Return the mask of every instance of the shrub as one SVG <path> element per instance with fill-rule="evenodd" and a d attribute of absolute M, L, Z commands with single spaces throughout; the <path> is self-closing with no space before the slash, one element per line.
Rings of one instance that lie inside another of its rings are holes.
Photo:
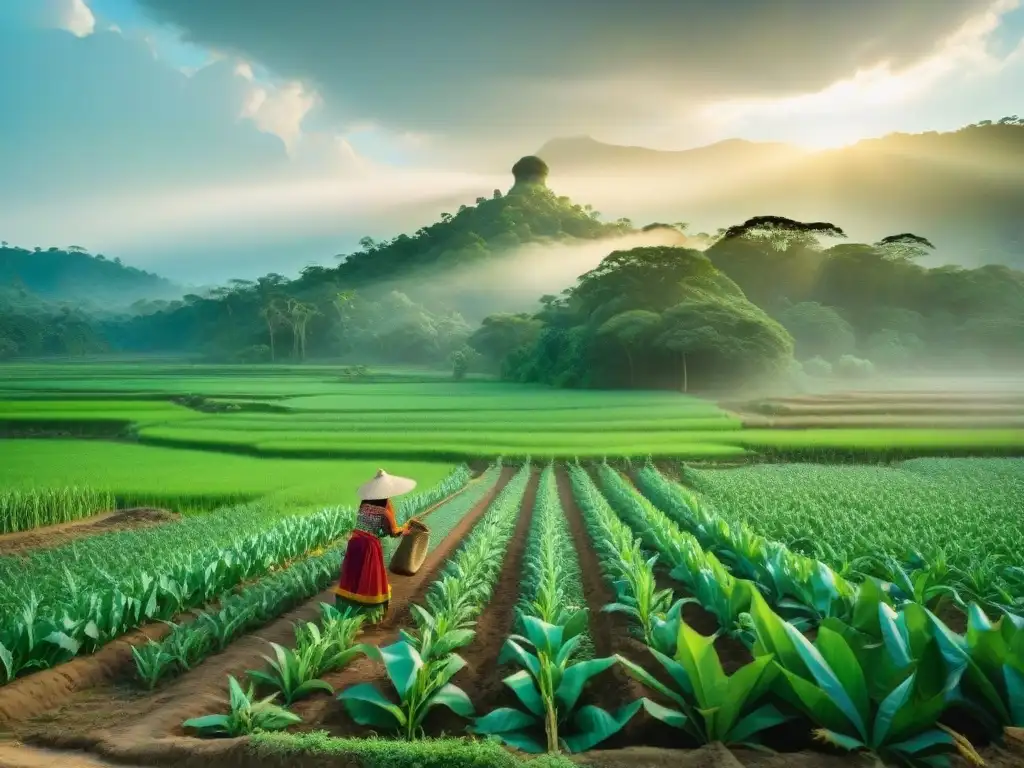
<path fill-rule="evenodd" d="M 811 358 L 803 363 L 803 370 L 809 376 L 819 378 L 831 376 L 833 372 L 833 365 L 819 355 Z"/>

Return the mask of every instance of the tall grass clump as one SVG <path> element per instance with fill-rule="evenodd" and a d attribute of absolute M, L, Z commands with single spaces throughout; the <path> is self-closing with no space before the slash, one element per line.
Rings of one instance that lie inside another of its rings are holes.
<path fill-rule="evenodd" d="M 101 511 L 114 509 L 115 499 L 112 493 L 85 487 L 67 487 L 65 488 L 13 489 L 0 492 L 0 534 L 4 534 L 28 530 L 39 527 L 71 522 L 89 517 Z"/>

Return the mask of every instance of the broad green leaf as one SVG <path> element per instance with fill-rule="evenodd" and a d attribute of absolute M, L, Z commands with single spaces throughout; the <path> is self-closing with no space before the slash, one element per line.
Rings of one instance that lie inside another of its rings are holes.
<path fill-rule="evenodd" d="M 529 735 L 519 732 L 514 731 L 495 734 L 495 737 L 510 747 L 531 754 L 541 754 L 546 751 L 545 747 L 538 741 Z"/>
<path fill-rule="evenodd" d="M 672 727 L 680 729 L 684 729 L 687 723 L 688 719 L 686 715 L 680 711 L 668 708 L 649 699 L 643 698 L 641 700 L 643 707 L 647 713 L 656 719 Z"/>
<path fill-rule="evenodd" d="M 856 706 L 835 671 L 831 669 L 819 651 L 797 630 L 788 623 L 784 625 L 784 630 L 812 676 L 831 702 L 839 709 L 863 740 L 867 740 L 865 724 Z"/>
<path fill-rule="evenodd" d="M 1011 725 L 1018 727 L 1024 727 L 1024 672 L 1006 664 L 1003 668 L 1004 680 L 1007 692 L 1009 708 L 1011 713 Z"/>
<path fill-rule="evenodd" d="M 765 655 L 755 659 L 735 672 L 727 679 L 726 686 L 719 700 L 719 710 L 715 718 L 717 739 L 722 740 L 733 729 L 740 715 L 751 701 L 751 697 L 763 690 L 761 683 L 763 677 L 774 673 L 774 667 L 770 665 L 773 657 Z"/>
<path fill-rule="evenodd" d="M 293 690 L 288 698 L 287 703 L 306 697 L 313 692 L 318 690 L 333 695 L 334 691 L 333 687 L 326 681 L 318 679 L 312 679 L 304 682 Z"/>
<path fill-rule="evenodd" d="M 221 713 L 216 715 L 210 715 L 189 719 L 183 722 L 182 727 L 187 729 L 192 728 L 200 731 L 213 729 L 226 732 L 230 721 L 230 717 Z"/>
<path fill-rule="evenodd" d="M 539 717 L 544 716 L 544 703 L 532 676 L 526 670 L 521 670 L 503 679 L 504 684 L 512 690 L 517 697 L 530 712 Z"/>
<path fill-rule="evenodd" d="M 878 749 L 886 740 L 893 722 L 897 714 L 910 699 L 915 681 L 915 676 L 911 675 L 899 686 L 895 689 L 880 703 L 876 715 L 871 740 L 872 747 Z"/>
<path fill-rule="evenodd" d="M 554 656 L 562 643 L 563 631 L 562 627 L 547 623 L 533 616 L 524 616 L 523 621 L 525 635 L 538 651 Z"/>
<path fill-rule="evenodd" d="M 858 659 L 844 638 L 826 627 L 820 627 L 815 645 L 831 670 L 835 673 L 856 709 L 862 723 L 868 723 L 870 716 L 870 704 L 866 680 Z"/>
<path fill-rule="evenodd" d="M 888 745 L 888 750 L 908 756 L 913 756 L 939 747 L 948 748 L 955 748 L 955 741 L 951 735 L 941 730 L 932 729 L 906 740 Z"/>
<path fill-rule="evenodd" d="M 587 630 L 589 622 L 589 610 L 585 608 L 575 611 L 568 619 L 563 626 L 563 642 L 580 635 Z"/>
<path fill-rule="evenodd" d="M 391 681 L 402 700 L 404 701 L 415 684 L 419 670 L 423 667 L 423 662 L 417 650 L 412 646 L 402 641 L 380 649 L 381 657 Z"/>
<path fill-rule="evenodd" d="M 714 637 L 703 636 L 688 626 L 685 622 L 681 622 L 677 642 L 676 660 L 685 670 L 692 683 L 695 697 L 699 706 L 703 708 L 717 707 L 720 703 L 728 682 L 713 646 Z"/>
<path fill-rule="evenodd" d="M 366 683 L 357 685 L 343 691 L 338 695 L 338 699 L 342 701 L 345 708 L 357 724 L 391 730 L 396 730 L 406 724 L 406 716 L 399 707 L 384 697 L 374 685 Z"/>
<path fill-rule="evenodd" d="M 537 719 L 526 713 L 512 708 L 503 707 L 494 710 L 486 715 L 475 720 L 472 727 L 473 732 L 484 735 L 492 735 L 503 734 L 532 727 L 538 723 Z"/>
<path fill-rule="evenodd" d="M 752 595 L 750 612 L 755 628 L 757 639 L 754 650 L 756 655 L 772 654 L 780 666 L 801 677 L 809 677 L 810 673 L 786 630 L 787 624 L 771 610 L 761 595 L 755 591 Z"/>
<path fill-rule="evenodd" d="M 556 698 L 563 709 L 568 712 L 573 710 L 585 685 L 590 679 L 615 665 L 617 660 L 613 657 L 608 657 L 601 659 L 593 659 L 581 662 L 567 668 L 563 674 L 561 681 L 555 692 Z"/>
<path fill-rule="evenodd" d="M 799 676 L 782 667 L 779 667 L 789 686 L 792 702 L 800 707 L 812 722 L 819 724 L 830 730 L 851 730 L 852 725 L 842 711 L 831 699 L 826 692 L 815 683 Z"/>
<path fill-rule="evenodd" d="M 445 706 L 461 717 L 468 718 L 474 716 L 474 707 L 468 695 L 460 688 L 451 684 L 446 684 L 431 697 L 427 705 L 427 709 L 439 706 Z"/>
<path fill-rule="evenodd" d="M 589 750 L 619 732 L 639 710 L 643 704 L 642 700 L 637 700 L 612 713 L 595 706 L 585 706 L 578 711 L 573 719 L 573 724 L 577 732 L 563 740 L 570 753 L 579 753 Z"/>
<path fill-rule="evenodd" d="M 686 698 L 668 688 L 643 668 L 625 657 L 617 656 L 617 660 L 623 667 L 629 675 L 647 687 L 674 701 L 685 708 L 688 704 Z"/>
<path fill-rule="evenodd" d="M 528 670 L 534 677 L 539 677 L 541 672 L 540 663 L 537 657 L 525 650 L 514 640 L 510 638 L 506 640 L 498 661 L 499 665 L 503 664 L 510 660 L 514 660 L 521 666 Z"/>
<path fill-rule="evenodd" d="M 750 743 L 752 739 L 762 732 L 785 722 L 791 718 L 780 711 L 772 704 L 766 704 L 745 716 L 724 736 L 723 741 L 729 744 Z"/>

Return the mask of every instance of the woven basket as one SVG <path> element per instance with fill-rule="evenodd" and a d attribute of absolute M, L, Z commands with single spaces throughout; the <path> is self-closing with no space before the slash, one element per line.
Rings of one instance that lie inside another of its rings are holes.
<path fill-rule="evenodd" d="M 422 565 L 428 552 L 429 542 L 429 531 L 422 528 L 413 527 L 402 539 L 390 562 L 390 571 L 396 574 L 408 576 L 416 574 Z"/>

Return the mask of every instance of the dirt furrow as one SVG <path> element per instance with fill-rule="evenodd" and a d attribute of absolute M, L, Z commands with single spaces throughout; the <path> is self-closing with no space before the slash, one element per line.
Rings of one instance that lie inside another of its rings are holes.
<path fill-rule="evenodd" d="M 506 550 L 501 570 L 490 600 L 474 626 L 475 636 L 471 644 L 459 652 L 468 664 L 451 682 L 465 690 L 480 714 L 489 711 L 506 699 L 507 690 L 501 681 L 508 671 L 497 664 L 504 642 L 513 632 L 523 576 L 523 565 L 539 482 L 539 470 L 534 470 L 531 474 L 524 492 L 516 525 Z M 428 722 L 430 733 L 460 733 L 465 728 L 466 722 L 444 710 L 436 710 Z"/>
<path fill-rule="evenodd" d="M 412 625 L 409 604 L 422 602 L 440 568 L 483 515 L 495 497 L 516 472 L 516 467 L 504 467 L 497 483 L 428 556 L 420 570 L 412 577 L 392 576 L 392 598 L 388 616 L 380 625 L 369 628 L 359 636 L 359 641 L 382 647 L 398 640 L 398 629 Z M 327 728 L 333 732 L 351 731 L 353 725 L 333 696 L 316 695 L 293 705 L 292 710 L 304 720 L 303 729 Z M 339 672 L 323 677 L 337 692 L 358 683 L 371 681 L 380 677 L 381 669 L 377 663 L 361 657 Z"/>
<path fill-rule="evenodd" d="M 597 658 L 617 654 L 642 662 L 647 654 L 644 645 L 631 636 L 628 618 L 623 614 L 605 612 L 603 607 L 616 601 L 616 596 L 602 574 L 597 553 L 572 492 L 571 482 L 566 469 L 560 466 L 555 473 L 560 501 L 576 550 L 582 576 L 584 594 L 590 614 L 590 632 Z M 620 669 L 615 668 L 600 678 L 598 701 L 602 706 L 616 708 L 645 695 L 643 688 Z"/>

